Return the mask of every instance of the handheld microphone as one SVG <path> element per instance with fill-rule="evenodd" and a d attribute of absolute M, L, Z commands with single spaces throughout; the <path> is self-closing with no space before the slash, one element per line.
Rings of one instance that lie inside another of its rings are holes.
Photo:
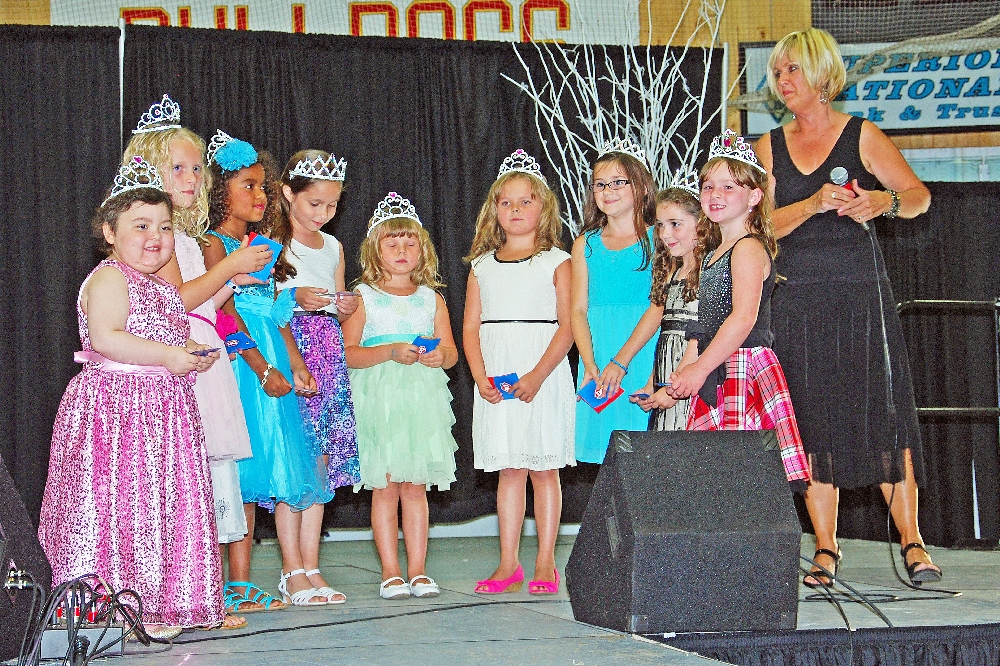
<path fill-rule="evenodd" d="M 853 191 L 853 187 L 849 182 L 849 175 L 847 169 L 841 166 L 837 166 L 832 169 L 830 173 L 830 182 L 849 190 Z M 860 224 L 865 231 L 869 231 L 869 226 L 865 221 Z"/>

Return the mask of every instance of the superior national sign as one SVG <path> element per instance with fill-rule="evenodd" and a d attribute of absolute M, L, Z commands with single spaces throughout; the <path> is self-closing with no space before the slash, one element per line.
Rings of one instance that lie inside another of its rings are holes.
<path fill-rule="evenodd" d="M 895 53 L 886 57 L 877 52 L 889 44 L 841 44 L 842 55 L 849 75 L 870 75 L 845 90 L 833 101 L 837 109 L 872 121 L 884 130 L 942 130 L 981 129 L 985 126 L 1000 126 L 1000 50 L 989 51 L 970 48 L 960 41 L 940 45 L 938 49 L 951 53 L 943 56 L 924 53 Z M 747 47 L 745 51 L 747 91 L 766 89 L 766 66 L 772 45 Z M 757 137 L 786 122 L 787 109 L 782 108 L 771 113 L 748 112 L 746 134 Z"/>

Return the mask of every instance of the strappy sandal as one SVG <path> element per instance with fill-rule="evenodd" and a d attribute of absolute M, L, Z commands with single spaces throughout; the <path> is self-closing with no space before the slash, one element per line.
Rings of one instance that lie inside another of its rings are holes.
<path fill-rule="evenodd" d="M 224 586 L 224 604 L 227 612 L 244 614 L 256 612 L 285 610 L 286 606 L 271 608 L 278 600 L 259 587 L 247 581 L 231 581 Z M 263 608 L 240 609 L 239 606 L 244 603 L 254 603 L 263 605 Z M 232 588 L 241 587 L 245 590 L 241 593 Z"/>
<path fill-rule="evenodd" d="M 287 590 L 287 580 L 293 576 L 306 573 L 305 568 L 300 568 L 287 573 L 282 572 L 278 586 L 279 593 L 281 593 L 283 602 L 287 604 L 290 603 L 295 606 L 305 607 L 322 606 L 327 605 L 326 599 L 319 601 L 312 600 L 323 596 L 313 587 L 308 588 L 289 594 Z"/>
<path fill-rule="evenodd" d="M 214 625 L 208 626 L 202 626 L 194 627 L 198 630 L 204 631 L 223 630 L 235 630 L 245 628 L 248 623 L 246 619 L 227 612 L 224 620 Z M 233 619 L 238 621 L 227 625 L 227 621 Z"/>
<path fill-rule="evenodd" d="M 818 569 L 810 572 L 803 579 L 803 584 L 812 589 L 833 587 L 834 581 L 829 574 Z M 814 561 L 821 555 L 825 555 L 831 557 L 834 561 L 833 574 L 834 578 L 838 572 L 841 559 L 842 559 L 842 551 L 838 548 L 838 552 L 834 552 L 828 549 L 820 548 L 815 551 L 813 559 Z M 818 582 L 812 583 L 806 580 L 810 577 Z"/>
<path fill-rule="evenodd" d="M 346 595 L 328 586 L 322 586 L 320 587 L 314 588 L 319 596 L 324 596 L 327 600 L 327 604 L 332 605 L 342 604 L 346 602 Z M 317 568 L 305 572 L 307 577 L 314 575 L 321 575 L 321 571 Z"/>
<path fill-rule="evenodd" d="M 910 551 L 915 548 L 927 552 L 923 544 L 916 542 L 912 542 L 901 548 L 900 553 L 907 571 L 911 583 L 918 585 L 927 582 L 937 582 L 943 579 L 943 574 L 940 568 L 932 563 L 925 563 L 918 560 L 911 563 L 907 563 L 907 556 Z M 917 570 L 917 567 L 921 564 L 927 564 L 928 568 Z"/>

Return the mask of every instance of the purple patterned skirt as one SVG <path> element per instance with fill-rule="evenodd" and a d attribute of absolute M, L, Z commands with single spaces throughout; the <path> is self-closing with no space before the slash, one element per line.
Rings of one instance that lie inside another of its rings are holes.
<path fill-rule="evenodd" d="M 316 380 L 322 395 L 308 399 L 300 397 L 299 401 L 304 417 L 312 423 L 322 454 L 330 456 L 327 467 L 328 489 L 332 490 L 360 482 L 355 419 L 340 323 L 334 316 L 296 314 L 291 321 L 291 330 L 307 367 Z"/>

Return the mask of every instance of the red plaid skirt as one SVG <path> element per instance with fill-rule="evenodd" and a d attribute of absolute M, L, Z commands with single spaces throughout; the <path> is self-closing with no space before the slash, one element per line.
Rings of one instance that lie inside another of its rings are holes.
<path fill-rule="evenodd" d="M 768 347 L 739 348 L 726 362 L 727 375 L 723 384 L 718 387 L 717 407 L 711 407 L 696 394 L 692 395 L 686 429 L 697 431 L 732 430 L 775 430 L 787 479 L 791 481 L 809 481 L 810 474 L 784 373 L 774 352 Z"/>

